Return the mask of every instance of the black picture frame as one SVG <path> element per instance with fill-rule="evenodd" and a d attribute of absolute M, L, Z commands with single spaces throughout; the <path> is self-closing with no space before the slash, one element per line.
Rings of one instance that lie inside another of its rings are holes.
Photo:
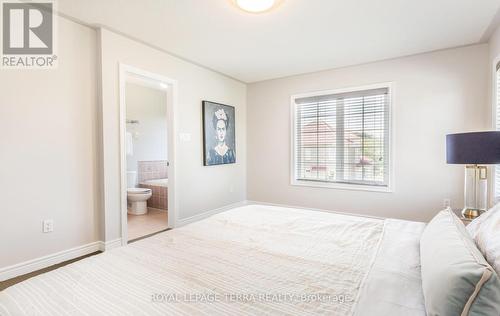
<path fill-rule="evenodd" d="M 235 107 L 228 105 L 210 101 L 202 100 L 203 153 L 203 166 L 211 166 L 236 163 L 236 158 Z"/>

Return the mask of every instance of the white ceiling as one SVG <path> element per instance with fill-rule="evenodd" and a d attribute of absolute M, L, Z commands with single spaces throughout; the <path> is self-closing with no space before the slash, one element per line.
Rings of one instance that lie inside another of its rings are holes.
<path fill-rule="evenodd" d="M 478 43 L 487 30 L 500 6 L 500 0 L 282 0 L 281 4 L 270 12 L 259 14 L 250 14 L 237 9 L 230 0 L 58 0 L 58 7 L 61 12 L 89 24 L 100 24 L 138 39 L 194 62 L 245 82 L 252 82 L 303 73 L 358 64 L 469 44 Z"/>

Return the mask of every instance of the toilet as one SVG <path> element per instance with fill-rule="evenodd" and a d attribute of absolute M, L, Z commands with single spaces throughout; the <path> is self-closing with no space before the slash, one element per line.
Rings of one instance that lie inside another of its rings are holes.
<path fill-rule="evenodd" d="M 135 171 L 127 171 L 127 195 L 128 213 L 134 215 L 143 215 L 148 212 L 147 201 L 152 195 L 151 189 L 143 188 L 136 188 L 136 179 L 137 175 Z"/>

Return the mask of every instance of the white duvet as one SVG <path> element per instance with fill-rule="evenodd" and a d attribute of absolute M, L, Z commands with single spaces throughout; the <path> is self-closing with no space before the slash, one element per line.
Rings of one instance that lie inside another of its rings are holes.
<path fill-rule="evenodd" d="M 0 292 L 0 315 L 312 315 L 402 315 L 424 315 L 421 294 L 418 261 L 418 239 L 424 224 L 396 221 L 391 221 L 313 211 L 256 205 L 250 205 L 225 212 L 196 223 L 151 237 L 78 262 L 28 280 Z M 395 254 L 393 245 L 401 251 Z"/>

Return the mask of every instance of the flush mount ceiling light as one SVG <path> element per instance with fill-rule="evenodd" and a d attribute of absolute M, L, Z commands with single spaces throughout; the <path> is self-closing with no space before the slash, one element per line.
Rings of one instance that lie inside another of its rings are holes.
<path fill-rule="evenodd" d="M 238 7 L 245 11 L 253 13 L 259 13 L 264 12 L 270 9 L 275 5 L 276 1 L 277 0 L 235 0 L 236 3 Z"/>

